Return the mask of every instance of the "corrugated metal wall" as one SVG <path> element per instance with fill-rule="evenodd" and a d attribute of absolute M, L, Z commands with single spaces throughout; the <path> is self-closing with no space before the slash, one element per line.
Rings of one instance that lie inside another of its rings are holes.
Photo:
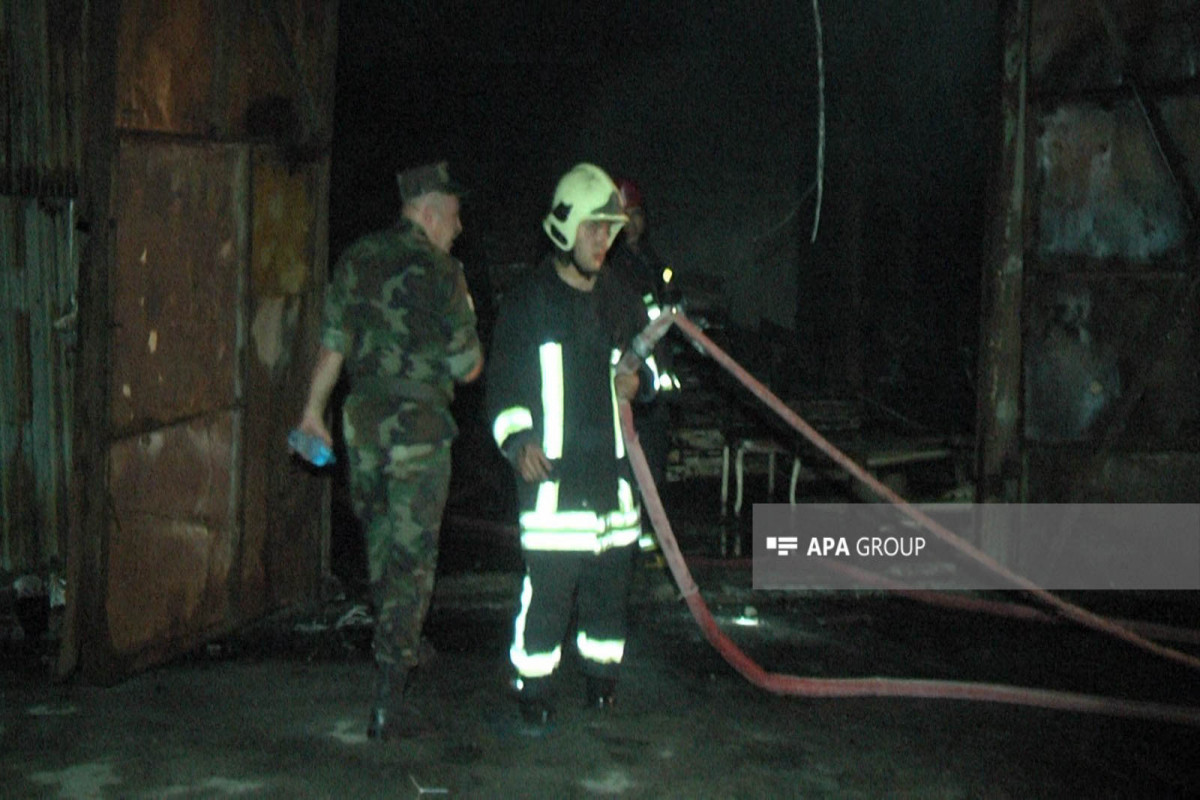
<path fill-rule="evenodd" d="M 80 240 L 75 217 L 81 170 L 81 104 L 83 77 L 82 3 L 65 0 L 6 0 L 0 7 L 0 212 L 0 471 L 0 574 L 43 573 L 63 568 L 71 457 L 70 446 L 74 335 L 74 297 L 79 265 Z"/>
<path fill-rule="evenodd" d="M 5 245 L 0 283 L 0 373 L 9 377 L 0 383 L 0 461 L 3 478 L 0 484 L 0 570 L 12 574 L 57 570 L 63 566 L 67 492 L 71 460 L 70 436 L 74 334 L 74 295 L 78 264 L 78 249 L 72 219 L 75 204 L 70 200 L 39 201 L 31 199 L 0 197 L 0 239 Z"/>
<path fill-rule="evenodd" d="M 76 197 L 79 189 L 82 158 L 81 104 L 84 78 L 83 0 L 6 0 L 0 7 L 0 51 L 4 56 L 4 69 L 0 69 L 0 137 L 4 137 L 0 153 L 0 194 L 30 197 Z"/>

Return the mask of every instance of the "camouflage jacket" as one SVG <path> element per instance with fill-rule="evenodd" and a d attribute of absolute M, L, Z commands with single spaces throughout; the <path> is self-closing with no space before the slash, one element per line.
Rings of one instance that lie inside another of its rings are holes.
<path fill-rule="evenodd" d="M 455 381 L 467 375 L 482 355 L 475 314 L 460 261 L 431 247 L 423 229 L 404 218 L 393 227 L 362 237 L 347 249 L 337 263 L 325 302 L 322 345 L 342 354 L 350 388 L 344 411 L 348 439 L 352 432 L 380 441 L 437 442 L 451 440 L 458 431 L 449 409 Z"/>

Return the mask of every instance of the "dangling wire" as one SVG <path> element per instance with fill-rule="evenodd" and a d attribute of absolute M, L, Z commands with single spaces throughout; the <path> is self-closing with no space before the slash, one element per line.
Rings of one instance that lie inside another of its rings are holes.
<path fill-rule="evenodd" d="M 823 38 L 819 0 L 812 0 L 816 37 L 817 64 L 818 78 L 818 136 L 816 194 L 814 217 L 810 242 L 815 242 L 819 226 L 823 192 L 823 179 L 825 148 L 825 87 L 823 53 Z"/>

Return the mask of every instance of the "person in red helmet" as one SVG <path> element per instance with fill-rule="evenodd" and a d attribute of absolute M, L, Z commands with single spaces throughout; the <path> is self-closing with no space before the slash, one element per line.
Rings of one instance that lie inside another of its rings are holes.
<path fill-rule="evenodd" d="M 610 275 L 632 289 L 641 299 L 651 320 L 655 318 L 666 308 L 679 302 L 671 286 L 671 270 L 651 245 L 646 234 L 647 222 L 642 192 L 636 183 L 626 177 L 616 181 L 628 222 L 622 230 L 609 256 Z M 673 393 L 679 389 L 679 382 L 671 367 L 669 343 L 664 341 L 655 350 L 656 386 L 658 393 L 652 402 L 635 407 L 635 426 L 656 486 L 661 487 L 665 481 L 671 423 L 670 408 Z M 638 543 L 644 552 L 653 552 L 658 548 L 649 525 L 644 525 L 644 532 Z"/>
<path fill-rule="evenodd" d="M 615 243 L 609 260 L 614 274 L 619 276 L 641 296 L 652 316 L 656 316 L 656 311 L 661 309 L 662 296 L 669 280 L 669 273 L 664 274 L 667 266 L 650 243 L 646 234 L 647 221 L 642 192 L 633 181 L 623 178 L 616 182 L 624 209 L 629 221 L 622 230 L 622 234 Z"/>

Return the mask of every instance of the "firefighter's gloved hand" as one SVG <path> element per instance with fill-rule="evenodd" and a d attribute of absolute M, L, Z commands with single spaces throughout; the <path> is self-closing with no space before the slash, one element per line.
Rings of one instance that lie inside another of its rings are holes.
<path fill-rule="evenodd" d="M 624 374 L 618 373 L 614 378 L 614 383 L 616 394 L 619 400 L 632 401 L 637 397 L 640 380 L 637 373 L 630 373 Z"/>

